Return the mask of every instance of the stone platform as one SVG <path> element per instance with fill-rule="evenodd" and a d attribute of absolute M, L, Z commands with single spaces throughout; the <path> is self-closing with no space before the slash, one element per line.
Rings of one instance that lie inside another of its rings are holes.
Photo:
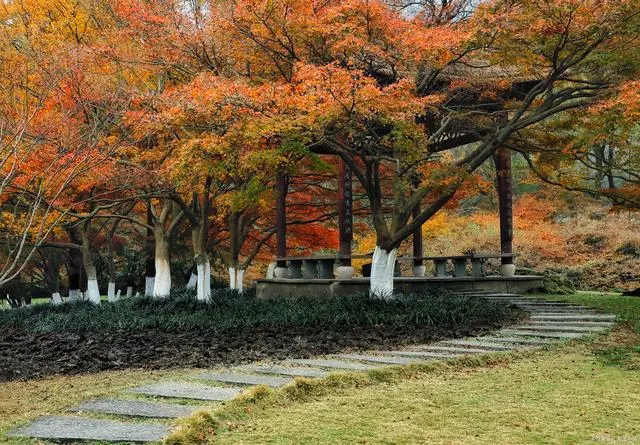
<path fill-rule="evenodd" d="M 454 292 L 484 292 L 517 294 L 524 293 L 543 287 L 543 276 L 523 276 L 508 277 L 498 276 L 476 277 L 426 277 L 422 278 L 410 277 L 400 277 L 394 278 L 394 289 L 400 293 L 418 293 L 436 290 L 444 290 Z M 302 279 L 262 279 L 257 281 L 256 286 L 257 297 L 265 299 L 294 296 L 299 297 L 316 297 L 347 296 L 367 293 L 369 288 L 369 278 L 354 278 L 349 280 L 327 279 Z"/>

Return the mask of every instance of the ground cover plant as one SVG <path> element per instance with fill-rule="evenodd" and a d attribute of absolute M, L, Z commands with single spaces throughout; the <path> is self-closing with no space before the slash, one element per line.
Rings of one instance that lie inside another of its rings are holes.
<path fill-rule="evenodd" d="M 398 367 L 368 373 L 335 375 L 322 381 L 303 380 L 290 387 L 279 390 L 261 389 L 212 413 L 203 412 L 190 418 L 167 442 L 172 444 L 195 443 L 455 443 L 483 444 L 504 443 L 633 443 L 640 441 L 640 414 L 636 408 L 640 395 L 640 374 L 636 371 L 637 357 L 615 362 L 601 353 L 616 347 L 640 347 L 640 299 L 615 295 L 589 294 L 574 294 L 567 296 L 547 296 L 610 311 L 622 318 L 621 323 L 608 335 L 591 340 L 569 343 L 535 352 L 522 352 L 460 359 L 444 363 Z"/>
<path fill-rule="evenodd" d="M 0 312 L 0 364 L 0 380 L 26 378 L 61 373 L 95 372 L 100 370 L 136 367 L 144 368 L 201 367 L 268 358 L 279 359 L 295 356 L 309 356 L 353 348 L 387 348 L 394 345 L 468 335 L 516 321 L 523 313 L 513 308 L 472 298 L 447 295 L 406 295 L 387 302 L 361 295 L 348 298 L 315 299 L 311 298 L 288 298 L 271 301 L 255 299 L 251 293 L 222 290 L 214 292 L 211 303 L 199 302 L 191 292 L 164 299 L 136 298 L 98 306 L 86 302 L 61 305 L 42 305 Z"/>

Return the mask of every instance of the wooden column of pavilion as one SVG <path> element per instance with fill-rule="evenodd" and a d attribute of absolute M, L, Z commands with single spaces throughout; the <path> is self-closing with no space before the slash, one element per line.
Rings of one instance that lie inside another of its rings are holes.
<path fill-rule="evenodd" d="M 276 213 L 275 217 L 276 223 L 276 256 L 279 258 L 283 258 L 287 256 L 286 237 L 286 198 L 288 191 L 288 178 L 285 172 L 279 172 L 276 179 L 275 192 L 276 190 Z M 277 267 L 287 268 L 286 261 L 279 261 Z"/>
<path fill-rule="evenodd" d="M 353 233 L 353 218 L 352 173 L 341 158 L 339 158 L 338 171 L 338 205 L 339 227 L 339 256 L 348 258 L 341 259 L 340 263 L 344 266 L 350 266 L 351 262 Z"/>
<path fill-rule="evenodd" d="M 494 156 L 494 160 L 496 168 L 497 182 L 497 189 L 499 201 L 500 230 L 501 254 L 513 254 L 512 246 L 513 236 L 513 190 L 511 164 L 511 153 L 508 149 L 501 147 L 496 152 Z M 508 255 L 502 258 L 502 264 L 512 264 L 514 259 Z"/>

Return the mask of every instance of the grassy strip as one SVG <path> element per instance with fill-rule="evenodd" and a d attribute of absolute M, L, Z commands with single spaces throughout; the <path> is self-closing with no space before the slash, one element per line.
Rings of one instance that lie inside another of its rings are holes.
<path fill-rule="evenodd" d="M 498 303 L 490 304 L 473 298 L 431 295 L 408 295 L 392 301 L 385 301 L 362 296 L 323 299 L 311 298 L 289 298 L 272 301 L 258 300 L 248 293 L 242 294 L 229 290 L 216 292 L 211 303 L 197 301 L 192 294 L 181 294 L 167 299 L 135 298 L 123 300 L 112 304 L 103 304 L 97 307 L 89 303 L 70 303 L 57 306 L 41 305 L 0 312 L 0 326 L 46 333 L 51 332 L 107 332 L 157 330 L 169 332 L 200 331 L 241 331 L 248 328 L 324 327 L 344 328 L 382 325 L 391 327 L 436 326 L 443 328 L 496 325 L 514 319 L 514 310 Z"/>
<path fill-rule="evenodd" d="M 519 351 L 508 354 L 496 353 L 479 356 L 469 356 L 439 362 L 388 367 L 369 371 L 365 373 L 334 373 L 323 379 L 296 378 L 293 383 L 279 389 L 271 389 L 264 386 L 252 388 L 214 411 L 200 411 L 180 422 L 177 429 L 164 443 L 172 445 L 213 443 L 220 434 L 240 427 L 249 423 L 254 416 L 260 416 L 263 412 L 275 409 L 280 410 L 331 395 L 381 385 L 395 384 L 409 380 L 418 380 L 429 375 L 442 375 L 457 371 L 506 366 L 510 363 L 527 358 L 532 358 L 545 353 L 540 350 L 535 351 Z"/>

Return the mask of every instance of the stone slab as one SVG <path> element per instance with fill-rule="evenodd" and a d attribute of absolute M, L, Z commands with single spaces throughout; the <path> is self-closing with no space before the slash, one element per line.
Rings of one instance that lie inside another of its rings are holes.
<path fill-rule="evenodd" d="M 189 406 L 166 403 L 152 402 L 137 400 L 111 399 L 98 399 L 86 402 L 76 407 L 70 409 L 71 412 L 90 412 L 119 415 L 158 418 L 176 418 L 185 417 L 190 415 L 200 407 L 194 406 Z"/>
<path fill-rule="evenodd" d="M 294 359 L 288 361 L 291 363 L 295 363 L 297 364 L 315 366 L 325 368 L 332 368 L 353 371 L 366 371 L 378 368 L 379 366 L 368 364 L 348 362 L 343 361 L 339 360 L 323 359 Z"/>
<path fill-rule="evenodd" d="M 616 315 L 596 314 L 568 315 L 552 313 L 550 314 L 531 315 L 530 319 L 538 321 L 601 321 L 616 322 Z"/>
<path fill-rule="evenodd" d="M 292 378 L 279 377 L 259 375 L 252 375 L 236 373 L 204 373 L 194 377 L 198 379 L 211 380 L 227 383 L 232 383 L 242 385 L 264 385 L 272 387 L 280 387 L 292 382 Z"/>
<path fill-rule="evenodd" d="M 547 332 L 527 330 L 510 329 L 506 329 L 498 332 L 509 335 L 522 336 L 543 337 L 547 338 L 551 338 L 574 339 L 581 338 L 587 334 L 585 333 L 557 332 Z"/>
<path fill-rule="evenodd" d="M 510 351 L 520 348 L 517 346 L 511 346 L 503 344 L 473 340 L 450 340 L 441 342 L 443 344 L 459 346 L 474 348 L 484 349 L 488 352 Z"/>
<path fill-rule="evenodd" d="M 134 392 L 151 396 L 155 396 L 175 398 L 181 398 L 201 400 L 224 401 L 232 399 L 242 391 L 240 388 L 220 387 L 215 387 L 182 382 L 163 382 L 139 387 L 130 390 Z"/>
<path fill-rule="evenodd" d="M 427 359 L 447 359 L 454 358 L 458 357 L 458 355 L 447 353 L 443 351 L 429 351 L 426 345 L 424 351 L 421 347 L 419 351 L 408 351 L 404 350 L 390 351 L 380 351 L 386 354 L 396 355 L 406 357 L 411 357 Z"/>
<path fill-rule="evenodd" d="M 579 326 L 564 324 L 554 326 L 537 324 L 525 324 L 516 326 L 512 328 L 517 329 L 550 332 L 578 332 L 585 333 L 596 332 L 600 332 L 604 331 L 608 329 L 607 327 L 591 326 Z"/>
<path fill-rule="evenodd" d="M 12 431 L 7 436 L 14 437 L 29 437 L 60 440 L 88 440 L 122 442 L 146 442 L 159 441 L 170 433 L 170 429 L 167 425 L 142 423 L 129 423 L 117 421 L 100 419 L 93 419 L 71 416 L 44 416 L 27 425 Z"/>
<path fill-rule="evenodd" d="M 269 374 L 276 374 L 292 376 L 296 377 L 319 378 L 326 377 L 329 373 L 320 369 L 314 368 L 294 367 L 272 366 L 255 366 L 253 369 L 257 372 Z"/>
<path fill-rule="evenodd" d="M 392 365 L 405 365 L 418 362 L 417 360 L 403 357 L 395 357 L 360 354 L 338 354 L 337 357 L 349 360 L 356 360 L 368 362 L 378 363 Z M 382 353 L 386 353 L 401 352 L 403 351 L 385 351 L 387 352 L 379 351 Z"/>
<path fill-rule="evenodd" d="M 526 304 L 518 304 L 518 306 L 524 309 L 535 311 L 544 312 L 550 312 L 573 313 L 581 313 L 585 312 L 594 313 L 593 309 L 588 308 L 580 306 L 565 306 L 561 307 L 555 306 L 547 306 L 533 305 L 528 303 Z"/>
<path fill-rule="evenodd" d="M 553 341 L 548 339 L 531 339 L 519 337 L 478 337 L 476 341 L 484 341 L 489 342 L 493 344 L 497 343 L 512 344 L 521 344 L 528 345 L 545 346 L 549 345 L 553 343 Z M 509 346 L 510 349 L 518 349 L 520 346 Z"/>
<path fill-rule="evenodd" d="M 446 353 L 455 354 L 459 355 L 462 354 L 484 354 L 488 353 L 495 352 L 487 349 L 483 349 L 475 348 L 469 344 L 469 347 L 459 347 L 443 345 L 431 345 L 420 348 L 425 351 L 438 351 Z"/>
<path fill-rule="evenodd" d="M 610 328 L 615 325 L 615 323 L 607 321 L 576 320 L 562 320 L 560 321 L 556 320 L 532 319 L 534 320 L 529 320 L 531 324 L 543 326 L 548 326 L 552 327 L 565 326 L 592 327 Z"/>

